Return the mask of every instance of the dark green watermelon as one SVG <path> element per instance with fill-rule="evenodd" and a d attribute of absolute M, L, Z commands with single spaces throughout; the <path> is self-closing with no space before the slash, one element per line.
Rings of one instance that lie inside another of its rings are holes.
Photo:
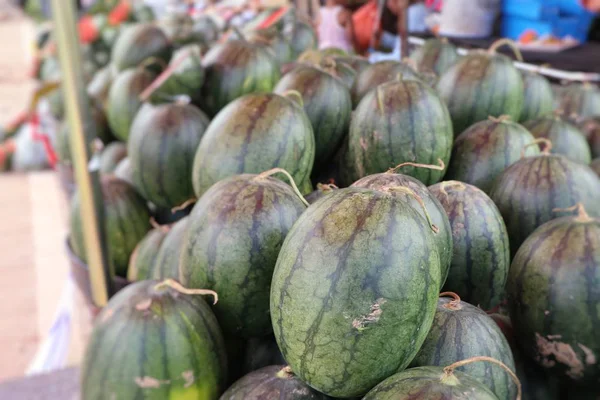
<path fill-rule="evenodd" d="M 565 121 L 558 116 L 549 115 L 542 117 L 527 122 L 523 125 L 537 138 L 544 138 L 552 141 L 552 153 L 561 154 L 574 161 L 585 164 L 589 164 L 592 158 L 590 148 L 582 132 L 575 126 Z"/>
<path fill-rule="evenodd" d="M 117 39 L 112 50 L 111 59 L 112 63 L 118 71 L 122 71 L 139 66 L 142 62 L 150 58 L 155 58 L 166 65 L 170 60 L 173 50 L 170 42 L 167 37 L 161 29 L 151 24 L 136 24 L 122 31 Z"/>
<path fill-rule="evenodd" d="M 314 191 L 304 197 L 309 204 L 312 204 L 329 194 L 338 189 L 338 187 L 332 184 L 325 184 L 317 183 L 317 187 Z"/>
<path fill-rule="evenodd" d="M 600 294 L 597 283 L 600 276 L 600 219 L 588 216 L 582 205 L 578 204 L 578 215 L 559 218 L 543 224 L 530 235 L 517 252 L 511 267 L 507 288 L 511 319 L 514 324 L 517 339 L 523 350 L 540 365 L 560 376 L 578 382 L 597 383 L 600 377 L 600 367 L 597 361 L 600 348 L 598 309 Z"/>
<path fill-rule="evenodd" d="M 252 43 L 266 45 L 274 54 L 277 61 L 281 66 L 294 60 L 293 50 L 289 42 L 282 33 L 275 29 L 263 29 L 252 32 L 247 39 Z"/>
<path fill-rule="evenodd" d="M 497 324 L 482 310 L 457 298 L 440 297 L 433 324 L 423 345 L 412 362 L 411 366 L 446 366 L 462 360 L 478 356 L 486 356 L 498 360 L 514 371 L 515 367 L 512 353 L 509 344 Z M 517 392 L 517 387 L 508 374 L 499 366 L 482 362 L 465 365 L 457 369 L 476 379 L 486 386 L 501 400 L 513 400 Z"/>
<path fill-rule="evenodd" d="M 442 367 L 434 367 L 430 366 L 407 369 L 390 377 L 379 384 L 366 395 L 362 400 L 495 400 L 499 399 L 487 387 L 469 375 L 461 372 L 445 373 Z"/>
<path fill-rule="evenodd" d="M 419 79 L 419 75 L 413 70 L 411 66 L 395 61 L 380 61 L 367 67 L 358 74 L 351 91 L 353 104 L 356 107 L 369 91 L 384 83 L 401 79 Z"/>
<path fill-rule="evenodd" d="M 278 347 L 275 339 L 273 335 L 268 335 L 270 336 L 249 339 L 245 343 L 245 350 L 243 358 L 243 364 L 242 369 L 245 374 L 249 373 L 270 365 L 278 365 L 285 364 L 285 361 Z"/>
<path fill-rule="evenodd" d="M 365 69 L 371 65 L 368 59 L 364 57 L 360 56 L 352 55 L 348 55 L 346 56 L 334 56 L 333 58 L 336 62 L 340 62 L 344 63 L 348 65 L 356 71 L 357 76 Z"/>
<path fill-rule="evenodd" d="M 455 292 L 468 302 L 486 309 L 490 309 L 498 305 L 503 298 L 505 285 L 510 265 L 510 255 L 509 240 L 506 227 L 498 209 L 489 197 L 482 191 L 471 185 L 455 181 L 445 181 L 428 188 L 440 202 L 448 216 L 453 238 L 453 251 L 452 262 L 444 290 Z"/>
<path fill-rule="evenodd" d="M 127 279 L 132 282 L 142 280 L 151 279 L 150 273 L 155 269 L 155 262 L 161 246 L 170 229 L 168 226 L 156 226 L 155 228 L 149 231 L 137 245 L 130 258 L 127 273 Z"/>
<path fill-rule="evenodd" d="M 352 110 L 352 105 L 349 91 L 343 83 L 321 70 L 311 66 L 302 66 L 283 76 L 273 91 L 282 95 L 291 90 L 301 93 L 305 112 L 311 123 L 315 138 L 315 168 L 317 169 L 330 162 L 331 158 L 340 146 L 343 139 L 347 134 Z"/>
<path fill-rule="evenodd" d="M 217 45 L 208 52 L 203 59 L 203 66 L 206 72 L 205 82 L 202 93 L 202 107 L 209 115 L 214 116 L 229 103 L 242 96 L 252 93 L 262 93 L 271 91 L 280 77 L 280 67 L 272 52 L 260 45 L 255 45 L 243 39 L 233 39 Z"/>
<path fill-rule="evenodd" d="M 300 186 L 309 181 L 315 155 L 315 141 L 310 121 L 301 106 L 292 99 L 274 94 L 251 94 L 238 99 L 230 104 L 213 119 L 201 141 L 196 153 L 193 166 L 193 183 L 196 195 L 200 197 L 211 186 L 218 181 L 232 175 L 246 173 L 260 173 L 275 167 L 283 168 L 291 174 L 295 182 Z M 303 193 L 310 193 L 311 189 Z"/>
<path fill-rule="evenodd" d="M 341 61 L 337 61 L 331 57 L 325 57 L 318 65 L 321 69 L 333 76 L 339 79 L 349 90 L 352 88 L 357 76 L 356 70 L 346 63 Z"/>
<path fill-rule="evenodd" d="M 114 175 L 119 178 L 127 182 L 133 186 L 133 173 L 129 157 L 126 157 L 120 161 L 116 167 L 114 171 Z"/>
<path fill-rule="evenodd" d="M 422 216 L 425 219 L 430 218 L 432 222 L 438 229 L 434 236 L 440 258 L 442 270 L 440 285 L 440 290 L 447 278 L 452 260 L 453 249 L 452 232 L 449 220 L 445 210 L 440 202 L 428 189 L 429 188 L 413 177 L 389 171 L 385 173 L 370 175 L 363 178 L 352 184 L 352 187 L 356 187 L 376 190 L 389 193 L 402 199 L 409 202 Z M 409 189 L 415 194 L 399 191 L 393 191 L 397 187 L 404 187 Z M 416 199 L 414 195 L 419 196 Z"/>
<path fill-rule="evenodd" d="M 572 161 L 561 155 L 544 153 L 538 156 L 525 158 L 515 163 L 508 168 L 497 178 L 490 192 L 490 196 L 499 209 L 507 226 L 510 240 L 511 254 L 514 255 L 527 237 L 538 227 L 547 221 L 566 215 L 554 209 L 570 207 L 575 203 L 580 202 L 584 204 L 589 214 L 596 217 L 600 215 L 600 179 L 588 166 Z"/>
<path fill-rule="evenodd" d="M 127 157 L 127 146 L 124 142 L 114 141 L 116 142 L 109 143 L 102 151 L 99 159 L 100 165 L 99 169 L 101 173 L 109 174 L 114 172 L 117 166 L 120 161 Z"/>
<path fill-rule="evenodd" d="M 220 299 L 214 310 L 226 335 L 246 338 L 268 334 L 272 329 L 269 317 L 269 294 L 271 278 L 280 248 L 286 235 L 305 208 L 302 202 L 289 185 L 275 178 L 261 175 L 243 174 L 221 180 L 202 195 L 191 213 L 188 239 L 183 250 L 180 267 L 182 283 L 188 287 L 210 288 L 220 293 Z"/>
<path fill-rule="evenodd" d="M 410 57 L 416 64 L 419 71 L 431 71 L 439 75 L 443 74 L 457 62 L 459 58 L 456 47 L 445 38 L 438 39 L 436 38 L 427 40 L 424 44 L 416 49 L 410 56 Z"/>
<path fill-rule="evenodd" d="M 209 123 L 208 119 L 204 113 L 195 106 L 183 103 L 172 103 L 155 106 L 146 105 L 140 109 L 131 127 L 128 145 L 129 157 L 133 173 L 133 181 L 135 186 L 145 198 L 160 207 L 171 208 L 178 206 L 194 196 L 192 181 L 192 167 L 196 150 Z"/>
<path fill-rule="evenodd" d="M 312 387 L 332 397 L 352 397 L 364 395 L 379 382 L 407 366 L 421 346 L 433 321 L 441 277 L 441 266 L 432 228 L 410 204 L 388 193 L 358 188 L 348 188 L 335 191 L 309 207 L 300 217 L 287 236 L 279 254 L 271 285 L 271 315 L 275 336 L 284 357 L 298 376 Z"/>
<path fill-rule="evenodd" d="M 271 365 L 252 372 L 248 374 L 233 384 L 220 398 L 220 400 L 265 400 L 269 399 L 288 400 L 325 400 L 330 398 L 316 391 L 295 376 L 289 367 L 282 365 Z"/>
<path fill-rule="evenodd" d="M 590 83 L 585 83 L 581 84 L 575 83 L 566 87 L 562 94 L 560 108 L 567 117 L 574 115 L 585 118 L 589 117 L 600 116 L 600 89 L 596 86 Z"/>
<path fill-rule="evenodd" d="M 189 216 L 186 216 L 172 225 L 163 242 L 156 256 L 156 260 L 153 268 L 150 273 L 150 279 L 166 279 L 170 278 L 179 280 L 179 272 L 180 258 L 184 247 L 187 243 L 187 236 L 189 229 Z"/>
<path fill-rule="evenodd" d="M 454 126 L 454 132 L 458 135 L 473 124 L 486 119 L 490 116 L 499 117 L 503 115 L 508 115 L 515 121 L 519 121 L 524 99 L 524 92 L 523 81 L 519 72 L 514 66 L 511 59 L 503 55 L 480 52 L 471 52 L 442 74 L 437 85 L 437 90 L 443 100 L 447 103 Z"/>
<path fill-rule="evenodd" d="M 543 76 L 539 74 L 531 72 L 522 72 L 522 76 L 524 87 L 524 101 L 522 111 L 521 109 L 520 121 L 523 122 L 539 118 L 546 115 L 551 114 L 554 109 L 554 96 L 549 81 Z"/>
<path fill-rule="evenodd" d="M 85 400 L 106 399 L 196 399 L 217 400 L 224 387 L 227 371 L 224 343 L 217 321 L 208 305 L 200 294 L 185 294 L 176 282 L 159 283 L 158 281 L 149 280 L 134 283 L 117 293 L 98 316 L 85 354 L 81 371 L 81 398 Z"/>
<path fill-rule="evenodd" d="M 455 139 L 446 177 L 447 180 L 457 180 L 473 185 L 488 193 L 495 179 L 509 166 L 524 156 L 539 155 L 539 148 L 535 146 L 525 147 L 534 141 L 532 134 L 520 124 L 513 122 L 506 118 L 497 119 L 493 118 L 475 123 Z"/>
<path fill-rule="evenodd" d="M 112 82 L 108 97 L 107 109 L 106 114 L 110 128 L 115 136 L 122 141 L 127 141 L 132 123 L 142 104 L 139 96 L 153 81 L 156 75 L 142 68 L 136 69 L 129 69 L 120 73 Z"/>
<path fill-rule="evenodd" d="M 578 127 L 587 139 L 589 145 L 591 150 L 592 158 L 596 158 L 600 157 L 600 117 L 594 117 L 588 118 L 582 120 L 578 123 Z"/>
<path fill-rule="evenodd" d="M 422 82 L 414 80 L 400 80 L 386 83 L 367 93 L 354 112 L 350 127 L 348 146 L 344 161 L 344 169 L 347 176 L 340 183 L 345 186 L 367 175 L 383 172 L 396 165 L 406 162 L 414 162 L 422 164 L 437 164 L 441 159 L 446 166 L 450 158 L 453 136 L 452 124 L 448 110 L 443 102 L 432 89 Z M 405 167 L 402 172 L 418 179 L 427 185 L 435 183 L 441 180 L 445 172 L 436 170 L 413 167 Z"/>
<path fill-rule="evenodd" d="M 295 21 L 292 28 L 291 35 L 290 43 L 295 57 L 297 57 L 305 51 L 309 49 L 316 49 L 318 44 L 318 40 L 317 35 L 314 29 L 308 24 L 304 22 L 300 21 Z"/>
<path fill-rule="evenodd" d="M 600 177 L 600 158 L 593 159 L 590 165 L 591 169 Z"/>
<path fill-rule="evenodd" d="M 130 257 L 138 243 L 150 229 L 150 214 L 145 201 L 128 183 L 111 175 L 103 175 L 101 179 L 101 186 L 104 203 L 104 207 L 106 240 L 109 252 L 109 258 L 113 265 L 115 274 L 123 277 L 127 276 L 127 268 Z M 79 191 L 72 197 L 70 224 L 71 245 L 75 254 L 86 263 L 86 258 L 83 234 Z"/>

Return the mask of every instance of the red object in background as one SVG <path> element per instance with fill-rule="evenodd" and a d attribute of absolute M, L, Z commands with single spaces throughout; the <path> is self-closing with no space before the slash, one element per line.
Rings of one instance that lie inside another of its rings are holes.
<path fill-rule="evenodd" d="M 287 7 L 282 7 L 278 9 L 278 10 L 274 12 L 268 17 L 259 25 L 258 29 L 264 29 L 268 28 L 276 23 L 286 14 L 289 9 L 288 5 Z"/>
<path fill-rule="evenodd" d="M 122 22 L 128 19 L 131 11 L 131 6 L 129 1 L 125 0 L 119 3 L 109 14 L 108 19 L 109 24 L 114 25 L 118 25 Z"/>
<path fill-rule="evenodd" d="M 91 16 L 84 16 L 79 20 L 78 27 L 79 34 L 81 42 L 88 43 L 92 42 L 98 38 L 99 32 L 98 28 L 96 27 L 95 22 Z"/>
<path fill-rule="evenodd" d="M 29 121 L 31 125 L 31 129 L 32 137 L 34 141 L 42 141 L 50 166 L 54 168 L 58 159 L 48 136 L 42 132 L 41 133 L 40 126 L 39 116 L 36 111 L 30 115 Z"/>
<path fill-rule="evenodd" d="M 521 34 L 518 40 L 519 43 L 521 43 L 525 44 L 533 42 L 538 39 L 538 35 L 536 31 L 529 29 L 528 29 Z"/>
<path fill-rule="evenodd" d="M 378 16 L 378 6 L 377 1 L 371 0 L 352 14 L 356 45 L 361 53 L 369 49 L 374 29 L 378 29 L 380 27 L 376 27 Z"/>
<path fill-rule="evenodd" d="M 432 10 L 437 11 L 441 11 L 443 3 L 443 0 L 425 0 L 425 3 L 426 7 Z"/>

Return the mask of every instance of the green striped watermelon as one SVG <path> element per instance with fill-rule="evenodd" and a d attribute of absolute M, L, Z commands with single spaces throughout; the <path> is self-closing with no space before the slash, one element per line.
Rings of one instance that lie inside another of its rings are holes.
<path fill-rule="evenodd" d="M 179 267 L 181 254 L 187 241 L 187 236 L 189 229 L 190 216 L 187 216 L 174 223 L 166 236 L 157 254 L 154 266 L 149 275 L 151 279 L 157 279 L 161 280 L 170 278 L 175 279 L 179 279 Z"/>
<path fill-rule="evenodd" d="M 593 159 L 590 165 L 591 169 L 600 177 L 600 158 Z"/>
<path fill-rule="evenodd" d="M 176 282 L 162 282 L 148 280 L 132 284 L 116 294 L 98 316 L 84 358 L 81 374 L 81 396 L 82 400 L 114 399 L 194 399 L 217 400 L 222 391 L 227 372 L 224 341 L 216 319 L 206 302 L 200 295 L 185 294 Z"/>
<path fill-rule="evenodd" d="M 432 229 L 412 206 L 388 193 L 358 188 L 349 188 L 335 191 L 309 207 L 300 217 L 287 236 L 279 254 L 271 285 L 271 315 L 275 336 L 284 357 L 298 376 L 312 387 L 332 397 L 350 397 L 363 395 L 384 379 L 408 365 L 420 347 L 432 323 L 441 277 L 440 261 Z"/>
<path fill-rule="evenodd" d="M 172 103 L 155 106 L 146 105 L 139 111 L 132 125 L 128 144 L 129 156 L 133 173 L 133 181 L 135 186 L 147 200 L 160 207 L 170 208 L 178 206 L 194 196 L 192 181 L 192 167 L 196 150 L 209 123 L 208 119 L 204 113 L 195 106 L 183 103 Z"/>
<path fill-rule="evenodd" d="M 118 71 L 123 71 L 130 68 L 135 68 L 148 58 L 156 58 L 166 65 L 169 61 L 171 57 L 173 49 L 167 37 L 161 29 L 151 24 L 135 24 L 121 32 L 113 47 L 111 57 L 111 62 Z"/>
<path fill-rule="evenodd" d="M 104 203 L 104 208 L 106 240 L 109 252 L 109 258 L 117 275 L 126 277 L 130 257 L 138 243 L 150 229 L 150 214 L 145 201 L 135 190 L 132 186 L 112 175 L 103 175 L 101 179 L 101 186 Z M 86 259 L 81 212 L 79 191 L 72 197 L 70 218 L 71 240 L 71 246 L 75 254 L 86 263 Z"/>
<path fill-rule="evenodd" d="M 562 94 L 560 108 L 567 117 L 574 115 L 585 118 L 588 117 L 600 116 L 600 89 L 592 84 L 587 82 L 582 84 L 571 84 L 565 88 Z"/>
<path fill-rule="evenodd" d="M 133 180 L 132 175 L 133 175 L 132 171 L 129 157 L 126 157 L 120 161 L 116 167 L 114 171 L 114 175 L 119 178 L 125 181 L 133 186 Z"/>
<path fill-rule="evenodd" d="M 501 212 L 508 230 L 511 247 L 511 254 L 514 255 L 526 238 L 538 227 L 546 222 L 566 214 L 554 211 L 553 209 L 571 207 L 573 203 L 582 202 L 591 216 L 600 216 L 600 179 L 588 166 L 572 161 L 561 155 L 553 154 L 548 154 L 546 150 L 542 155 L 525 158 L 513 164 L 498 177 L 491 190 L 490 196 Z"/>
<path fill-rule="evenodd" d="M 453 121 L 455 134 L 458 135 L 473 124 L 486 119 L 490 116 L 499 117 L 503 115 L 508 115 L 515 121 L 519 120 L 524 100 L 524 92 L 523 81 L 519 72 L 514 66 L 511 59 L 503 55 L 480 52 L 473 52 L 463 57 L 449 69 L 441 75 L 437 85 L 437 90 L 442 98 L 447 104 Z"/>
<path fill-rule="evenodd" d="M 114 141 L 116 142 L 109 143 L 102 151 L 99 159 L 100 165 L 99 169 L 101 173 L 113 173 L 117 166 L 120 161 L 127 157 L 127 146 L 124 142 Z"/>
<path fill-rule="evenodd" d="M 488 193 L 495 179 L 499 175 L 509 166 L 524 156 L 539 155 L 539 148 L 527 145 L 534 141 L 534 137 L 521 125 L 502 117 L 498 119 L 493 118 L 475 123 L 455 139 L 446 177 L 447 180 L 457 180 L 473 185 Z"/>
<path fill-rule="evenodd" d="M 144 237 L 137 245 L 130 258 L 127 273 L 127 279 L 130 281 L 139 281 L 149 279 L 151 279 L 151 273 L 155 268 L 156 258 L 162 244 L 170 229 L 168 226 L 158 226 L 148 232 Z"/>
<path fill-rule="evenodd" d="M 96 72 L 87 86 L 86 91 L 90 97 L 104 112 L 106 109 L 110 87 L 116 73 L 111 66 L 107 66 Z"/>
<path fill-rule="evenodd" d="M 366 395 L 362 400 L 499 400 L 496 396 L 484 385 L 469 375 L 461 372 L 455 372 L 447 375 L 442 368 L 429 366 L 407 369 L 390 377 L 379 384 Z"/>
<path fill-rule="evenodd" d="M 292 61 L 293 61 L 294 57 L 292 46 L 282 33 L 275 29 L 262 29 L 251 33 L 248 39 L 251 42 L 257 44 L 263 44 L 273 51 L 276 59 L 280 65 L 283 65 Z"/>
<path fill-rule="evenodd" d="M 544 138 L 552 141 L 552 153 L 561 154 L 574 161 L 585 164 L 589 164 L 591 160 L 591 153 L 590 148 L 582 132 L 575 126 L 565 121 L 558 116 L 548 116 L 542 117 L 526 122 L 524 126 L 537 138 Z"/>
<path fill-rule="evenodd" d="M 212 116 L 216 114 L 229 103 L 242 96 L 252 93 L 270 92 L 280 78 L 280 67 L 275 57 L 269 50 L 262 46 L 253 44 L 243 39 L 234 39 L 215 46 L 203 58 L 203 66 L 206 72 L 205 82 L 202 92 L 202 109 Z"/>
<path fill-rule="evenodd" d="M 380 61 L 367 67 L 358 74 L 351 91 L 353 103 L 355 108 L 369 91 L 384 83 L 401 79 L 419 79 L 419 75 L 413 70 L 411 66 L 395 61 Z"/>
<path fill-rule="evenodd" d="M 519 249 L 512 263 L 507 288 L 511 317 L 519 344 L 538 364 L 558 375 L 572 380 L 596 385 L 600 377 L 600 366 L 597 362 L 597 357 L 600 353 L 600 345 L 598 307 L 600 303 L 600 294 L 597 283 L 600 278 L 600 219 L 588 216 L 580 202 L 578 216 L 568 216 L 553 220 L 542 225 L 531 234 Z"/>
<path fill-rule="evenodd" d="M 578 123 L 578 127 L 587 139 L 589 145 L 591 150 L 592 158 L 596 158 L 600 157 L 600 117 L 593 117 L 584 119 Z"/>
<path fill-rule="evenodd" d="M 347 55 L 345 56 L 334 56 L 333 58 L 336 62 L 340 62 L 344 63 L 348 65 L 356 71 L 357 76 L 365 69 L 371 65 L 368 59 L 364 57 L 360 56 L 352 55 Z"/>
<path fill-rule="evenodd" d="M 459 57 L 456 47 L 445 38 L 437 39 L 428 39 L 424 44 L 424 45 L 416 49 L 409 57 L 416 63 L 419 71 L 432 71 L 438 75 L 442 74 L 454 65 L 458 61 Z"/>
<path fill-rule="evenodd" d="M 248 374 L 233 384 L 220 398 L 220 400 L 265 400 L 269 399 L 288 400 L 325 400 L 330 398 L 314 390 L 305 383 L 296 377 L 289 367 L 281 365 L 271 365 L 252 372 Z"/>
<path fill-rule="evenodd" d="M 425 341 L 413 361 L 411 366 L 446 366 L 466 358 L 485 356 L 498 360 L 514 371 L 515 367 L 512 353 L 509 344 L 497 324 L 482 310 L 457 298 L 440 297 L 432 327 Z M 485 385 L 501 400 L 513 400 L 517 392 L 516 386 L 509 375 L 503 369 L 496 365 L 485 363 L 474 363 L 458 368 L 463 372 L 468 374 Z"/>
<path fill-rule="evenodd" d="M 260 173 L 275 167 L 283 168 L 290 173 L 298 185 L 306 185 L 309 180 L 313 165 L 315 150 L 315 141 L 310 121 L 301 106 L 287 97 L 274 94 L 251 94 L 238 99 L 230 104 L 213 119 L 201 141 L 196 153 L 193 166 L 193 183 L 196 195 L 199 197 L 215 183 L 229 176 L 244 173 Z M 302 193 L 309 193 L 312 189 Z"/>
<path fill-rule="evenodd" d="M 268 334 L 272 329 L 269 317 L 269 294 L 271 277 L 280 248 L 286 235 L 305 208 L 302 202 L 289 185 L 275 178 L 264 175 L 243 174 L 221 180 L 204 193 L 191 213 L 188 237 L 181 257 L 180 276 L 183 284 L 192 287 L 213 289 L 220 294 L 220 302 L 213 308 L 226 335 L 246 338 Z"/>
<path fill-rule="evenodd" d="M 448 216 L 453 238 L 453 251 L 452 262 L 444 290 L 456 292 L 465 300 L 484 309 L 490 309 L 498 305 L 503 298 L 505 285 L 510 265 L 510 256 L 509 239 L 506 227 L 498 209 L 489 197 L 482 191 L 471 185 L 455 181 L 445 181 L 428 188 L 440 202 Z"/>
<path fill-rule="evenodd" d="M 314 29 L 308 24 L 304 22 L 300 21 L 295 21 L 292 28 L 291 33 L 290 43 L 293 51 L 294 57 L 297 57 L 305 51 L 309 49 L 316 49 L 318 44 L 318 40 L 317 35 Z"/>
<path fill-rule="evenodd" d="M 305 112 L 311 123 L 315 138 L 315 168 L 319 169 L 331 161 L 331 158 L 340 146 L 343 139 L 347 134 L 352 110 L 352 105 L 349 91 L 342 82 L 319 69 L 309 66 L 300 66 L 282 77 L 273 92 L 284 95 L 291 89 L 301 94 Z"/>
<path fill-rule="evenodd" d="M 107 109 L 106 114 L 110 128 L 115 136 L 120 140 L 125 142 L 128 138 L 131 125 L 136 115 L 142 104 L 139 98 L 140 95 L 153 81 L 156 75 L 142 68 L 136 69 L 129 69 L 122 72 L 113 80 L 108 96 Z"/>
<path fill-rule="evenodd" d="M 348 146 L 344 161 L 347 178 L 343 179 L 342 185 L 349 185 L 354 181 L 371 174 L 383 172 L 400 163 L 413 162 L 424 164 L 436 164 L 441 159 L 446 166 L 450 158 L 453 137 L 452 126 L 448 110 L 443 102 L 432 89 L 422 82 L 413 80 L 400 80 L 384 84 L 366 94 L 354 112 L 350 127 Z M 407 175 L 413 176 L 428 185 L 441 181 L 445 171 L 408 167 L 402 170 Z"/>
<path fill-rule="evenodd" d="M 543 76 L 539 74 L 530 72 L 522 72 L 522 76 L 524 87 L 524 101 L 522 111 L 521 109 L 520 121 L 523 122 L 539 118 L 546 115 L 551 114 L 554 109 L 554 96 L 549 81 Z"/>

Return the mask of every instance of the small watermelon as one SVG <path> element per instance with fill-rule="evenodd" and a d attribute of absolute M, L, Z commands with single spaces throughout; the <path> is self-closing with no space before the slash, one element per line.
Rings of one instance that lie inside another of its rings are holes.
<path fill-rule="evenodd" d="M 318 39 L 315 30 L 308 24 L 304 22 L 300 21 L 295 21 L 292 28 L 291 35 L 290 43 L 295 57 L 297 57 L 305 51 L 309 49 L 313 49 L 317 48 L 318 43 Z"/>
<path fill-rule="evenodd" d="M 512 263 L 507 286 L 510 313 L 517 339 L 523 350 L 540 365 L 558 375 L 578 382 L 597 383 L 600 377 L 600 367 L 595 359 L 600 352 L 600 338 L 598 334 L 598 306 L 600 299 L 597 283 L 600 276 L 600 219 L 588 216 L 583 205 L 577 204 L 578 215 L 559 218 L 543 224 L 531 234 L 519 249 Z"/>
<path fill-rule="evenodd" d="M 131 284 L 116 294 L 98 316 L 85 354 L 81 374 L 81 396 L 82 400 L 101 399 L 172 399 L 179 398 L 217 400 L 224 387 L 227 371 L 224 341 L 216 319 L 206 301 L 198 294 L 191 294 L 174 281 L 161 282 L 149 280 Z"/>
<path fill-rule="evenodd" d="M 135 190 L 132 186 L 112 175 L 103 175 L 101 179 L 101 186 L 104 203 L 105 226 L 106 238 L 110 258 L 116 274 L 123 277 L 127 276 L 127 267 L 132 253 L 140 240 L 142 240 L 151 227 L 150 222 L 150 214 L 145 201 Z M 72 197 L 70 222 L 71 234 L 71 245 L 75 254 L 86 263 L 86 259 L 81 212 L 80 198 L 79 191 Z"/>
<path fill-rule="evenodd" d="M 154 266 L 149 275 L 150 279 L 166 279 L 170 278 L 179 280 L 179 267 L 181 254 L 187 241 L 187 236 L 189 229 L 189 215 L 173 224 L 166 236 L 156 256 Z"/>
<path fill-rule="evenodd" d="M 510 253 L 508 233 L 506 227 L 498 209 L 489 197 L 482 191 L 471 185 L 455 181 L 446 181 L 430 187 L 429 189 L 442 205 L 449 219 L 453 240 L 453 251 L 452 262 L 444 290 L 455 292 L 468 302 L 486 309 L 490 309 L 498 305 L 504 296 L 504 288 L 510 265 Z"/>
<path fill-rule="evenodd" d="M 301 185 L 309 180 L 314 160 L 315 150 L 315 140 L 310 121 L 301 106 L 292 99 L 275 94 L 251 94 L 237 99 L 226 107 L 213 119 L 201 141 L 196 153 L 193 165 L 193 185 L 198 198 L 215 183 L 229 176 L 245 173 L 260 173 L 275 167 L 283 168 L 291 174 L 295 182 Z"/>
<path fill-rule="evenodd" d="M 543 76 L 539 74 L 530 72 L 522 72 L 522 76 L 524 87 L 524 101 L 522 111 L 521 109 L 520 121 L 523 122 L 539 118 L 546 115 L 551 114 L 554 109 L 554 102 L 552 89 L 548 80 Z"/>
<path fill-rule="evenodd" d="M 154 58 L 159 60 L 166 65 L 170 60 L 172 53 L 172 47 L 167 37 L 161 29 L 151 24 L 135 24 L 122 32 L 117 39 L 112 50 L 111 59 L 113 64 L 119 72 L 131 68 L 135 68 L 147 59 Z"/>
<path fill-rule="evenodd" d="M 539 148 L 531 146 L 525 147 L 536 139 L 520 124 L 510 121 L 509 117 L 492 118 L 482 121 L 471 126 L 457 137 L 454 143 L 447 174 L 445 179 L 461 181 L 475 186 L 488 193 L 496 177 L 501 174 L 504 170 L 523 156 L 539 155 Z"/>
<path fill-rule="evenodd" d="M 102 151 L 99 159 L 100 165 L 99 169 L 101 173 L 109 174 L 114 172 L 117 166 L 120 161 L 127 157 L 127 145 L 122 142 L 115 141 L 107 145 Z"/>
<path fill-rule="evenodd" d="M 587 139 L 589 145 L 591 150 L 592 158 L 596 158 L 600 157 L 600 117 L 593 117 L 584 119 L 578 123 L 578 127 Z"/>
<path fill-rule="evenodd" d="M 286 237 L 278 257 L 271 285 L 271 318 L 276 339 L 284 357 L 298 377 L 314 388 L 332 397 L 353 397 L 363 395 L 384 379 L 407 366 L 421 346 L 433 321 L 441 277 L 441 266 L 432 228 L 412 206 L 388 193 L 359 188 L 348 188 L 335 191 L 309 207 L 300 217 Z"/>
<path fill-rule="evenodd" d="M 149 231 L 137 245 L 130 258 L 127 273 L 127 278 L 130 282 L 150 279 L 150 274 L 155 268 L 155 264 L 156 258 L 162 244 L 170 229 L 168 226 L 156 226 L 155 228 Z"/>
<path fill-rule="evenodd" d="M 589 164 L 591 160 L 591 153 L 590 148 L 582 132 L 575 126 L 565 121 L 558 116 L 548 116 L 542 117 L 526 122 L 524 126 L 537 138 L 544 138 L 552 141 L 552 153 L 561 154 L 574 161 L 585 164 Z"/>
<path fill-rule="evenodd" d="M 446 166 L 450 158 L 453 136 L 452 124 L 448 110 L 443 102 L 434 91 L 422 82 L 414 80 L 401 80 L 383 84 L 366 94 L 354 112 L 350 127 L 348 146 L 344 162 L 344 168 L 350 179 L 344 179 L 341 183 L 345 186 L 367 175 L 383 172 L 396 165 L 406 162 L 414 162 L 422 164 L 435 164 L 441 159 Z M 436 183 L 442 179 L 445 171 L 409 167 L 402 170 L 404 174 L 415 177 L 427 185 Z"/>
<path fill-rule="evenodd" d="M 574 115 L 585 118 L 590 117 L 600 116 L 600 89 L 592 84 L 588 83 L 581 84 L 572 84 L 566 87 L 561 97 L 561 101 L 560 108 L 567 117 Z"/>
<path fill-rule="evenodd" d="M 233 384 L 220 398 L 220 400 L 261 400 L 265 399 L 292 400 L 326 400 L 330 398 L 316 391 L 295 376 L 290 367 L 279 365 L 272 365 L 260 369 L 250 373 Z"/>
<path fill-rule="evenodd" d="M 416 49 L 409 57 L 416 63 L 419 71 L 431 71 L 439 75 L 443 74 L 457 62 L 459 57 L 456 47 L 445 38 L 439 39 L 430 39 L 425 41 L 424 45 Z"/>
<path fill-rule="evenodd" d="M 352 98 L 355 108 L 365 95 L 371 90 L 384 83 L 401 79 L 419 79 L 418 74 L 409 65 L 394 61 L 380 61 L 369 66 L 359 73 L 352 88 Z"/>
<path fill-rule="evenodd" d="M 183 284 L 190 287 L 210 288 L 220 293 L 220 300 L 214 310 L 226 335 L 246 338 L 268 334 L 272 329 L 269 317 L 269 298 L 270 282 L 280 248 L 286 235 L 305 208 L 302 202 L 289 185 L 275 178 L 264 175 L 243 174 L 221 180 L 203 194 L 191 213 L 189 231 L 180 263 L 180 276 Z"/>
<path fill-rule="evenodd" d="M 439 299 L 433 325 L 423 345 L 412 362 L 411 366 L 446 366 L 466 358 L 485 356 L 498 360 L 514 371 L 515 367 L 512 353 L 509 344 L 497 324 L 482 310 L 461 300 L 453 293 L 454 299 L 443 297 Z M 517 387 L 508 374 L 498 366 L 486 363 L 474 363 L 458 368 L 463 372 L 468 374 L 490 388 L 500 400 L 513 400 L 517 392 Z"/>
<path fill-rule="evenodd" d="M 192 184 L 192 166 L 196 150 L 209 123 L 208 119 L 204 113 L 195 106 L 183 103 L 170 103 L 156 106 L 146 105 L 139 111 L 131 127 L 128 149 L 133 175 L 133 181 L 135 186 L 147 200 L 160 207 L 170 208 L 178 206 L 195 195 Z"/>

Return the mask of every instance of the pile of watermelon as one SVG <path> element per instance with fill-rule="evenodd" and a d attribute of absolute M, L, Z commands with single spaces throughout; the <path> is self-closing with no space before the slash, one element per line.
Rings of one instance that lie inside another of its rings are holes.
<path fill-rule="evenodd" d="M 97 318 L 81 372 L 83 399 L 357 399 L 598 399 L 600 388 L 600 89 L 590 84 L 572 84 L 555 100 L 551 83 L 540 75 L 519 72 L 510 58 L 491 49 L 460 57 L 452 44 L 434 39 L 414 53 L 411 61 L 370 63 L 364 58 L 335 49 L 318 50 L 314 29 L 291 16 L 268 28 L 250 31 L 218 27 L 209 19 L 174 15 L 157 22 L 131 22 L 111 31 L 105 65 L 91 74 L 88 91 L 93 118 L 85 130 L 105 143 L 99 155 L 110 272 L 132 283 L 113 297 Z M 70 244 L 76 255 L 86 261 L 78 194 L 73 195 Z M 69 164 L 68 128 L 61 130 L 60 162 Z"/>

